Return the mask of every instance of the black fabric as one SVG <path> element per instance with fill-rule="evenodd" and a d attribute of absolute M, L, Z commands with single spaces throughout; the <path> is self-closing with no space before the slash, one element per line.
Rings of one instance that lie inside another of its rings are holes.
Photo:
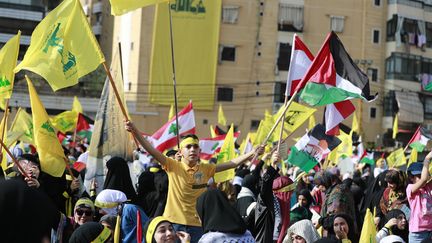
<path fill-rule="evenodd" d="M 255 202 L 255 199 L 253 197 L 249 196 L 245 196 L 245 197 L 238 198 L 235 204 L 235 207 L 237 211 L 241 216 L 242 218 L 246 218 L 247 216 L 247 209 L 251 204 L 251 203 Z"/>
<path fill-rule="evenodd" d="M 104 227 L 102 224 L 95 222 L 87 222 L 76 229 L 72 235 L 69 241 L 69 243 L 87 243 L 91 242 L 96 239 L 99 235 L 104 229 Z"/>
<path fill-rule="evenodd" d="M 349 230 L 348 231 L 348 239 L 353 243 L 357 243 L 359 242 L 359 238 L 354 225 L 354 222 L 351 216 L 347 214 L 341 213 L 342 214 L 338 214 L 334 215 L 333 220 L 339 217 L 343 218 L 347 222 Z"/>
<path fill-rule="evenodd" d="M 160 172 L 154 173 L 147 171 L 143 172 L 140 176 L 138 180 L 138 186 L 137 191 L 138 195 L 135 201 L 134 201 L 138 206 L 142 207 L 145 212 L 149 217 L 153 217 L 160 216 L 163 214 L 166 203 L 167 198 L 168 186 L 168 177 L 165 171 L 161 170 Z"/>
<path fill-rule="evenodd" d="M 51 227 L 56 229 L 60 218 L 60 212 L 57 211 L 55 206 L 45 194 L 27 186 L 25 183 L 19 180 L 0 180 L 0 219 L 1 242 L 31 243 L 35 242 L 40 243 L 43 236 L 50 236 Z"/>
<path fill-rule="evenodd" d="M 307 205 L 304 206 L 307 208 L 309 208 L 314 202 L 313 197 L 311 195 L 310 191 L 306 189 L 302 189 L 302 190 L 298 192 L 297 196 L 297 200 L 300 195 L 301 195 L 305 197 L 307 201 Z"/>
<path fill-rule="evenodd" d="M 119 157 L 113 157 L 107 161 L 106 165 L 108 169 L 103 189 L 112 189 L 121 191 L 126 194 L 127 198 L 133 201 L 137 197 L 131 180 L 129 169 L 127 163 L 123 158 Z"/>
<path fill-rule="evenodd" d="M 291 210 L 290 215 L 290 225 L 292 225 L 297 222 L 306 219 L 311 220 L 313 215 L 311 211 L 308 208 L 300 206 L 298 207 L 297 207 L 293 210 Z"/>
<path fill-rule="evenodd" d="M 231 205 L 223 192 L 216 189 L 212 189 L 205 192 L 198 197 L 196 205 L 197 212 L 201 220 L 204 233 L 211 232 L 218 232 L 240 234 L 245 234 L 247 227 L 243 220 L 239 214 Z"/>
<path fill-rule="evenodd" d="M 255 231 L 256 235 L 255 238 L 257 242 L 273 242 L 273 234 L 275 221 L 274 208 L 274 197 L 272 189 L 274 179 L 277 177 L 278 172 L 274 168 L 270 166 L 265 173 L 262 178 L 262 183 L 259 195 L 258 194 L 257 204 L 255 210 Z"/>
<path fill-rule="evenodd" d="M 385 171 L 381 173 L 375 178 L 371 177 L 370 178 L 367 184 L 370 185 L 366 191 L 365 194 L 362 204 L 360 212 L 361 215 L 365 215 L 366 212 L 368 208 L 372 211 L 373 211 L 375 207 L 377 211 L 377 216 L 379 216 L 381 211 L 380 210 L 379 203 L 384 191 L 387 186 L 387 181 L 386 183 L 385 178 L 387 171 Z"/>
<path fill-rule="evenodd" d="M 54 177 L 48 174 L 41 172 L 41 173 L 38 179 L 41 185 L 40 190 L 44 191 L 51 199 L 52 201 L 56 206 L 58 210 L 65 214 L 65 207 L 66 199 L 63 195 L 63 194 L 67 189 L 67 182 L 65 173 L 60 177 Z"/>
<path fill-rule="evenodd" d="M 392 226 L 390 230 L 391 230 L 392 234 L 400 236 L 406 242 L 408 242 L 408 237 L 409 231 L 408 226 L 409 228 L 408 220 L 406 223 L 406 227 L 404 230 L 400 230 L 397 226 L 397 225 Z M 394 210 L 390 210 L 386 215 L 383 221 L 383 225 L 385 225 L 389 220 L 393 218 L 397 218 L 397 217 L 402 214 L 406 217 L 402 210 L 396 209 L 392 209 Z"/>
<path fill-rule="evenodd" d="M 362 96 L 369 100 L 373 100 L 375 97 L 370 94 L 369 80 L 366 74 L 362 72 L 360 68 L 356 65 L 347 52 L 344 47 L 342 43 L 336 34 L 332 32 L 329 40 L 330 50 L 333 59 L 336 72 L 339 76 L 347 80 L 357 87 L 362 90 Z"/>

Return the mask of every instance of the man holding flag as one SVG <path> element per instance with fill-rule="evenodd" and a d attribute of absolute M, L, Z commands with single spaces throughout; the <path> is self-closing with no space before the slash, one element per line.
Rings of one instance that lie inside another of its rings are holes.
<path fill-rule="evenodd" d="M 135 136 L 142 147 L 161 164 L 168 174 L 169 182 L 168 195 L 167 202 L 163 216 L 168 218 L 174 225 L 176 231 L 180 230 L 185 231 L 191 235 L 191 242 L 197 242 L 203 233 L 195 206 L 196 200 L 207 188 L 207 183 L 209 179 L 215 175 L 215 173 L 235 168 L 245 162 L 256 154 L 260 155 L 264 153 L 264 146 L 259 146 L 250 152 L 226 162 L 215 165 L 213 164 L 200 164 L 200 154 L 199 139 L 194 135 L 188 135 L 184 137 L 179 146 L 182 158 L 180 163 L 173 159 L 167 157 L 155 148 L 145 139 L 140 135 L 142 134 L 131 121 L 126 121 L 125 128 Z"/>

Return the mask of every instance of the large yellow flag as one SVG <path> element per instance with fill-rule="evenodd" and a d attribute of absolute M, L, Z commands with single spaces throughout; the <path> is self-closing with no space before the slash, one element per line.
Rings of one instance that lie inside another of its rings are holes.
<path fill-rule="evenodd" d="M 357 118 L 357 113 L 355 112 L 353 116 L 352 125 L 351 131 L 350 134 L 352 135 L 353 132 L 357 132 L 355 133 L 359 134 L 360 130 L 359 124 Z"/>
<path fill-rule="evenodd" d="M 133 10 L 151 5 L 163 2 L 166 2 L 170 0 L 110 0 L 111 4 L 111 14 L 114 15 L 121 15 Z"/>
<path fill-rule="evenodd" d="M 188 104 L 190 100 L 194 101 L 194 109 L 202 109 L 211 110 L 214 106 L 215 87 L 219 45 L 219 34 L 221 18 L 221 11 L 222 7 L 221 0 L 189 1 L 191 0 L 171 0 L 170 5 L 172 16 L 172 22 L 175 65 L 176 70 L 177 94 L 179 106 L 184 106 Z M 167 3 L 161 3 L 156 6 L 153 31 L 153 41 L 149 79 L 149 97 L 151 103 L 166 105 L 171 105 L 174 101 L 173 89 L 166 89 L 172 85 L 172 61 L 170 39 L 170 20 Z"/>
<path fill-rule="evenodd" d="M 372 243 L 376 243 L 376 239 L 375 237 L 377 233 L 376 228 L 374 221 L 374 217 L 371 212 L 369 208 L 368 208 L 366 212 L 361 232 L 361 234 L 359 242 Z"/>
<path fill-rule="evenodd" d="M 74 130 L 76 126 L 78 118 L 78 114 L 76 111 L 72 110 L 73 111 L 65 111 L 51 118 L 50 119 L 51 124 L 58 130 L 63 133 L 69 132 Z"/>
<path fill-rule="evenodd" d="M 11 38 L 3 47 L 0 51 L 0 99 L 4 100 L 10 98 L 12 93 L 14 80 L 14 73 L 13 71 L 16 65 L 19 51 L 21 31 L 18 31 L 18 34 Z"/>
<path fill-rule="evenodd" d="M 55 177 L 59 177 L 63 175 L 66 165 L 64 152 L 56 135 L 56 133 L 49 120 L 48 115 L 42 103 L 39 98 L 35 89 L 30 79 L 26 76 L 27 81 L 29 90 L 30 100 L 32 110 L 32 114 L 34 127 L 34 139 L 36 147 L 39 157 L 42 171 L 43 171 Z"/>
<path fill-rule="evenodd" d="M 54 91 L 77 84 L 79 78 L 89 73 L 97 68 L 99 64 L 105 61 L 96 39 L 92 32 L 79 0 L 64 0 L 61 4 L 48 14 L 39 24 L 32 33 L 31 42 L 22 62 L 15 68 L 15 72 L 25 69 L 36 73 L 46 79 Z"/>
<path fill-rule="evenodd" d="M 274 123 L 274 121 L 272 116 L 266 109 L 265 112 L 264 119 L 260 121 L 260 123 L 257 130 L 256 135 L 254 142 L 254 145 L 259 145 L 263 143 L 265 139 L 272 127 Z"/>
<path fill-rule="evenodd" d="M 83 114 L 83 109 L 81 104 L 77 97 L 78 96 L 74 96 L 73 104 L 72 107 L 72 111 L 76 111 L 75 112 Z"/>
<path fill-rule="evenodd" d="M 234 158 L 235 156 L 235 152 L 234 131 L 234 127 L 232 124 L 226 136 L 223 144 L 221 148 L 220 152 L 217 157 L 217 164 L 227 162 Z M 225 171 L 219 172 L 215 174 L 214 179 L 216 183 L 221 182 L 223 182 L 229 180 L 233 178 L 235 174 L 234 169 L 230 169 Z"/>
<path fill-rule="evenodd" d="M 405 164 L 406 164 L 406 159 L 403 148 L 400 148 L 390 154 L 386 159 L 389 168 L 394 168 L 399 167 Z"/>
<path fill-rule="evenodd" d="M 411 151 L 410 157 L 408 162 L 407 167 L 409 167 L 411 163 L 416 162 L 417 162 L 418 158 L 418 152 L 414 147 Z"/>
<path fill-rule="evenodd" d="M 338 154 L 344 158 L 344 157 L 348 157 L 352 156 L 353 152 L 352 141 L 352 136 L 349 134 L 347 134 L 340 130 L 340 135 L 336 136 L 341 140 L 341 144 L 337 147 Z"/>
<path fill-rule="evenodd" d="M 395 116 L 393 126 L 392 138 L 395 139 L 396 139 L 396 138 L 398 131 L 398 112 Z"/>
<path fill-rule="evenodd" d="M 312 115 L 316 112 L 316 109 L 307 107 L 296 102 L 292 102 L 290 106 L 285 114 L 285 124 L 284 129 L 292 133 L 294 131 L 298 128 Z M 277 119 L 283 112 L 284 105 L 279 110 L 273 117 L 275 123 Z"/>
<path fill-rule="evenodd" d="M 308 130 L 311 130 L 315 127 L 316 123 L 314 115 L 312 115 L 309 117 Z"/>
<path fill-rule="evenodd" d="M 33 123 L 31 115 L 27 113 L 24 109 L 20 107 L 17 112 L 10 128 L 10 131 L 23 134 L 19 136 L 19 140 L 20 140 L 26 143 L 33 144 L 34 144 L 33 127 Z"/>
<path fill-rule="evenodd" d="M 223 105 L 219 104 L 218 117 L 218 123 L 224 126 L 226 126 L 226 118 L 223 111 L 222 106 Z"/>

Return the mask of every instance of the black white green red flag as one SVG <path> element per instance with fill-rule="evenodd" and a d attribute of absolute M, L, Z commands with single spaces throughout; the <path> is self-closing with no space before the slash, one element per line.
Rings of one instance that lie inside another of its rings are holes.
<path fill-rule="evenodd" d="M 420 126 L 416 131 L 413 136 L 408 143 L 408 144 L 411 148 L 415 149 L 419 152 L 422 152 L 426 146 L 428 142 L 428 141 L 432 139 L 432 134 L 425 128 Z"/>
<path fill-rule="evenodd" d="M 320 106 L 335 103 L 346 100 L 356 98 L 361 98 L 370 102 L 376 97 L 370 94 L 369 83 L 367 75 L 363 73 L 350 57 L 337 35 L 333 32 L 329 33 L 320 50 L 305 75 L 295 89 L 301 91 L 300 97 L 303 101 L 312 106 Z"/>

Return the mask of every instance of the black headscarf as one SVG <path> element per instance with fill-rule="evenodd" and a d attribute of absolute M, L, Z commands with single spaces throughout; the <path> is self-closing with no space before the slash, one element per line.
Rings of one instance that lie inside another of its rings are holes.
<path fill-rule="evenodd" d="M 112 189 L 121 191 L 126 194 L 127 198 L 134 201 L 136 197 L 136 193 L 132 184 L 129 169 L 127 163 L 123 158 L 119 157 L 113 157 L 107 161 L 106 165 L 108 169 L 103 189 Z"/>
<path fill-rule="evenodd" d="M 51 228 L 56 229 L 60 218 L 60 214 L 49 198 L 43 193 L 33 188 L 28 187 L 25 183 L 19 180 L 0 180 L 0 217 L 1 241 L 4 242 L 20 242 L 31 243 L 36 242 L 40 243 L 43 236 L 50 236 L 50 232 Z"/>
<path fill-rule="evenodd" d="M 409 225 L 407 220 L 406 227 L 404 230 L 400 230 L 397 226 L 397 225 L 392 226 L 390 230 L 391 230 L 392 234 L 397 235 L 404 239 L 405 242 L 408 242 L 408 234 L 409 232 L 408 227 Z M 394 210 L 390 210 L 385 216 L 383 224 L 384 226 L 390 219 L 394 218 L 396 218 L 401 214 L 405 216 L 404 212 L 398 209 L 392 209 Z"/>
<path fill-rule="evenodd" d="M 339 217 L 343 218 L 347 222 L 349 230 L 348 231 L 348 239 L 353 243 L 357 243 L 359 239 L 354 225 L 354 221 L 353 221 L 352 217 L 346 214 L 340 213 L 341 214 L 336 214 L 333 218 L 333 223 L 335 219 Z"/>
<path fill-rule="evenodd" d="M 242 187 L 245 187 L 252 191 L 256 196 L 258 193 L 258 181 L 254 175 L 250 174 L 249 174 L 245 176 L 242 182 Z"/>
<path fill-rule="evenodd" d="M 387 171 L 385 171 L 381 173 L 375 178 L 371 177 L 369 180 L 367 184 L 370 185 L 366 190 L 364 198 L 360 212 L 361 215 L 365 215 L 368 207 L 371 211 L 373 211 L 375 206 L 378 210 L 379 208 L 379 203 L 384 191 L 387 186 L 387 181 L 386 183 L 385 178 Z"/>
<path fill-rule="evenodd" d="M 226 197 L 224 193 L 219 190 L 215 189 L 211 189 L 203 193 L 197 200 L 196 206 L 197 212 L 201 220 L 204 233 L 211 232 L 218 232 L 240 234 L 244 234 L 247 228 L 243 220 L 239 214 L 231 205 Z"/>
<path fill-rule="evenodd" d="M 302 190 L 298 192 L 297 198 L 297 200 L 300 195 L 301 195 L 305 197 L 307 201 L 307 205 L 304 207 L 308 208 L 310 207 L 312 203 L 314 203 L 313 197 L 311 196 L 310 191 L 306 189 L 302 189 Z"/>
<path fill-rule="evenodd" d="M 98 238 L 99 238 L 97 242 L 106 242 L 106 240 L 110 238 L 111 234 L 111 231 L 107 228 L 102 225 L 102 224 L 95 222 L 87 222 L 76 229 L 72 235 L 69 241 L 69 243 L 85 243 L 92 242 Z M 109 234 L 107 233 L 110 232 Z"/>

